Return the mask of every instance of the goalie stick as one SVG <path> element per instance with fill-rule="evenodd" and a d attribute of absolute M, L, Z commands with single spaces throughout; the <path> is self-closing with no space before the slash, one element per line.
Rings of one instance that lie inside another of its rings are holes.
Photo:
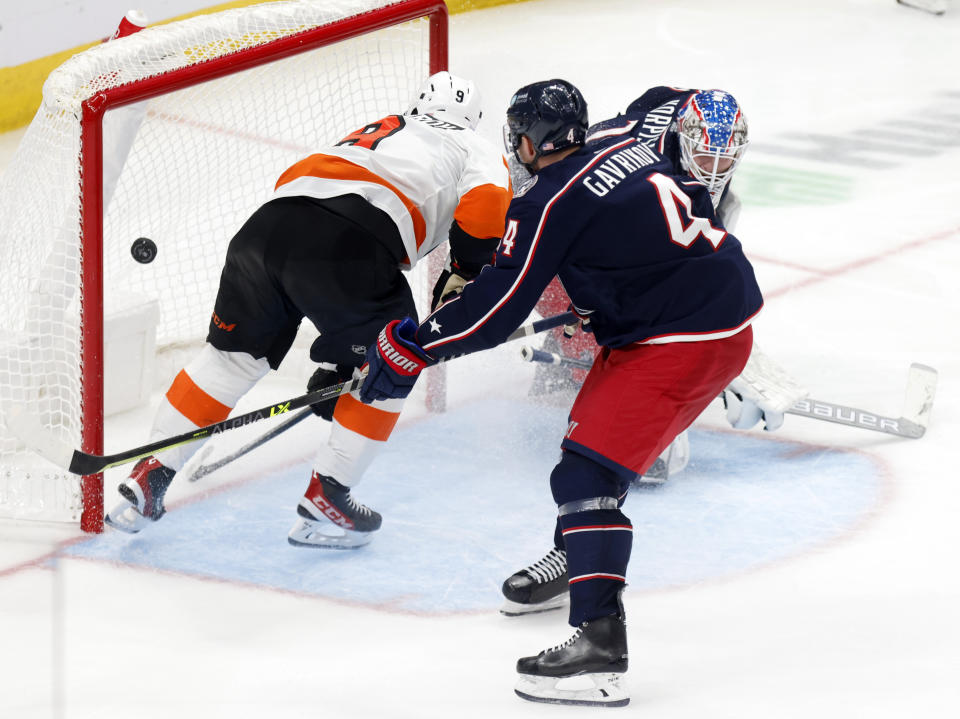
<path fill-rule="evenodd" d="M 787 413 L 917 440 L 923 436 L 928 425 L 936 389 L 938 374 L 936 370 L 923 364 L 914 363 L 909 367 L 903 411 L 900 417 L 894 418 L 860 409 L 809 398 L 801 399 L 785 411 Z M 520 351 L 523 359 L 529 362 L 539 362 L 585 368 L 593 366 L 590 361 L 564 357 L 557 354 L 524 346 Z"/>
<path fill-rule="evenodd" d="M 930 13 L 937 16 L 943 15 L 947 8 L 947 4 L 946 0 L 897 0 L 898 4 Z"/>
<path fill-rule="evenodd" d="M 58 466 L 74 474 L 84 476 L 96 474 L 106 469 L 149 456 L 157 452 L 193 442 L 258 421 L 283 414 L 357 390 L 365 378 L 361 377 L 317 390 L 184 433 L 113 454 L 101 455 L 87 453 L 72 447 L 42 424 L 41 416 L 30 412 L 22 402 L 5 406 L 4 419 L 9 430 L 28 448 Z M 574 321 L 575 315 L 570 311 L 522 326 L 509 335 L 505 342 L 542 332 Z M 455 359 L 458 355 L 440 359 L 443 362 Z"/>

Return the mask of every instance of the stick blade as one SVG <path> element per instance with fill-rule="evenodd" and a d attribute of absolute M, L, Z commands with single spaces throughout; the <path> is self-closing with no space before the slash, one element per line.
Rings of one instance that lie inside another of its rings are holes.
<path fill-rule="evenodd" d="M 74 449 L 43 424 L 40 416 L 29 411 L 26 405 L 19 403 L 12 403 L 4 406 L 4 421 L 9 431 L 30 450 L 51 462 L 64 470 L 71 471 L 71 464 L 74 454 Z"/>
<path fill-rule="evenodd" d="M 921 436 L 928 425 L 934 400 L 938 379 L 938 372 L 934 368 L 918 363 L 912 363 L 908 373 L 908 380 L 905 392 L 903 419 L 915 424 L 919 429 Z"/>
<path fill-rule="evenodd" d="M 214 447 L 214 443 L 207 443 L 204 447 L 203 446 L 191 461 L 193 468 L 188 475 L 189 482 L 195 482 L 212 472 L 211 465 L 206 463 L 213 451 Z M 181 474 L 186 473 L 181 470 Z"/>

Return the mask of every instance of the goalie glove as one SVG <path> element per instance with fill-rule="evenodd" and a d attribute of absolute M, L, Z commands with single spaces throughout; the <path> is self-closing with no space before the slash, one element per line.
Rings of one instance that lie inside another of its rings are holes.
<path fill-rule="evenodd" d="M 423 369 L 436 363 L 415 341 L 415 336 L 418 326 L 411 318 L 407 317 L 402 320 L 395 320 L 386 325 L 380 333 L 376 343 L 368 347 L 366 355 L 366 377 L 359 391 L 361 402 L 368 403 L 377 400 L 397 399 L 406 398 L 412 390 L 420 373 Z"/>
<path fill-rule="evenodd" d="M 784 413 L 762 408 L 758 402 L 745 397 L 743 383 L 736 379 L 721 393 L 728 421 L 734 429 L 750 429 L 763 419 L 764 429 L 768 431 L 774 431 L 783 425 Z"/>
<path fill-rule="evenodd" d="M 732 381 L 722 394 L 728 422 L 736 429 L 749 429 L 762 420 L 766 431 L 774 431 L 782 425 L 785 412 L 799 400 L 807 396 L 807 390 L 801 386 L 778 365 L 755 345 L 749 359 L 740 375 Z"/>

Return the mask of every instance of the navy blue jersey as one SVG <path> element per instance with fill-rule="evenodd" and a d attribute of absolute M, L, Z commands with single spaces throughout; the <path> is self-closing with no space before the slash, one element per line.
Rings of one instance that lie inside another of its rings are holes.
<path fill-rule="evenodd" d="M 619 135 L 631 135 L 644 144 L 664 155 L 672 162 L 677 172 L 681 171 L 679 142 L 675 131 L 670 131 L 679 111 L 693 95 L 697 94 L 700 90 L 658 86 L 649 89 L 628 105 L 624 114 L 612 119 L 598 123 L 590 127 L 587 134 L 588 143 Z"/>
<path fill-rule="evenodd" d="M 526 319 L 547 285 L 557 274 L 577 310 L 589 315 L 598 345 L 616 348 L 638 343 L 709 340 L 734 334 L 747 325 L 762 307 L 762 297 L 739 241 L 717 222 L 707 188 L 685 175 L 677 175 L 672 162 L 631 137 L 618 136 L 592 143 L 537 173 L 526 186 L 519 189 L 508 209 L 505 230 L 495 258 L 465 290 L 426 319 L 417 332 L 416 339 L 434 358 L 472 352 L 497 345 Z"/>

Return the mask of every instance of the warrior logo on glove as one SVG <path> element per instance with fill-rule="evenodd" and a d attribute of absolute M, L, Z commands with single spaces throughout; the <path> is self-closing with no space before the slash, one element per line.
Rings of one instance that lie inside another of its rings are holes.
<path fill-rule="evenodd" d="M 365 403 L 378 400 L 401 399 L 408 396 L 422 370 L 436 362 L 417 343 L 415 337 L 418 325 L 408 316 L 401 321 L 395 320 L 386 325 L 380 333 L 376 344 L 369 347 L 366 356 L 367 375 L 359 393 L 360 399 Z"/>
<path fill-rule="evenodd" d="M 381 355 L 393 365 L 395 369 L 406 375 L 411 376 L 417 375 L 426 367 L 426 362 L 420 360 L 405 354 L 395 348 L 387 335 L 387 328 L 384 328 L 379 335 L 378 340 L 378 347 Z"/>

